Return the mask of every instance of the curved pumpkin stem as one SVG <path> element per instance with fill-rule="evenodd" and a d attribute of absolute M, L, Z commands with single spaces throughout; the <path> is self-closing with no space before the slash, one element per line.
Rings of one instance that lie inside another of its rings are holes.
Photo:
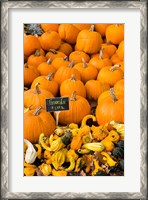
<path fill-rule="evenodd" d="M 72 101 L 76 101 L 76 91 L 73 91 L 71 96 L 70 99 Z"/>
<path fill-rule="evenodd" d="M 32 113 L 36 116 L 39 115 L 40 112 L 42 108 L 42 106 L 41 106 L 37 108 L 36 108 L 34 112 Z"/>
<path fill-rule="evenodd" d="M 72 81 L 76 81 L 76 79 L 73 73 L 70 80 Z"/>
<path fill-rule="evenodd" d="M 50 72 L 52 73 L 49 73 L 46 77 L 47 80 L 51 80 L 54 74 L 54 72 Z"/>
<path fill-rule="evenodd" d="M 68 57 L 66 56 L 64 57 L 63 58 L 64 61 L 68 61 Z"/>
<path fill-rule="evenodd" d="M 101 48 L 100 51 L 100 55 L 99 56 L 100 60 L 102 60 L 103 54 L 103 48 Z"/>
<path fill-rule="evenodd" d="M 51 64 L 52 58 L 51 57 L 47 60 L 46 64 L 47 63 L 48 65 Z"/>
<path fill-rule="evenodd" d="M 118 101 L 117 97 L 115 96 L 114 89 L 112 88 L 110 88 L 110 94 L 113 101 L 114 102 Z"/>
<path fill-rule="evenodd" d="M 92 24 L 89 30 L 91 32 L 93 32 L 95 27 L 93 24 Z"/>
<path fill-rule="evenodd" d="M 52 52 L 54 54 L 59 54 L 57 53 L 59 52 L 54 49 L 49 49 L 49 52 Z"/>
<path fill-rule="evenodd" d="M 110 68 L 110 72 L 111 70 L 112 72 L 121 66 L 120 64 L 116 64 Z"/>
<path fill-rule="evenodd" d="M 28 64 L 26 62 L 24 65 L 24 68 L 28 68 Z"/>
<path fill-rule="evenodd" d="M 40 56 L 40 51 L 38 49 L 36 50 L 34 55 L 36 56 Z"/>
<path fill-rule="evenodd" d="M 41 93 L 39 89 L 40 82 L 39 84 L 39 82 L 35 84 L 35 91 L 38 95 L 39 94 Z"/>
<path fill-rule="evenodd" d="M 72 60 L 69 65 L 69 66 L 71 69 L 74 65 L 74 60 Z"/>
<path fill-rule="evenodd" d="M 87 67 L 87 64 L 84 58 L 82 57 L 83 66 L 84 68 Z"/>

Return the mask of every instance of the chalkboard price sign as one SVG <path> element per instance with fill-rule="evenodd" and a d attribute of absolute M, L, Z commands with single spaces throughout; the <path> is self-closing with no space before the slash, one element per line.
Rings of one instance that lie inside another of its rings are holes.
<path fill-rule="evenodd" d="M 48 112 L 52 112 L 65 110 L 69 110 L 69 98 L 67 97 L 57 97 L 53 98 L 50 98 L 46 99 L 46 111 Z"/>

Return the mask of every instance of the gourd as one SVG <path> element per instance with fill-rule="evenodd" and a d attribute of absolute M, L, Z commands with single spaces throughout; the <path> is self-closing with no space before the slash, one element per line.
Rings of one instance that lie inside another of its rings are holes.
<path fill-rule="evenodd" d="M 29 66 L 26 62 L 24 65 L 24 85 L 26 86 L 30 86 L 32 84 L 33 80 L 39 76 L 39 74 L 38 70 L 34 67 Z"/>
<path fill-rule="evenodd" d="M 114 86 L 114 92 L 120 94 L 124 95 L 124 79 L 122 79 L 118 81 Z"/>
<path fill-rule="evenodd" d="M 68 57 L 66 56 L 64 57 L 59 57 L 55 58 L 52 62 L 52 66 L 57 70 L 58 69 L 62 66 L 69 66 L 70 62 L 69 60 L 68 62 Z"/>
<path fill-rule="evenodd" d="M 95 31 L 99 32 L 103 38 L 105 35 L 107 27 L 111 24 L 95 24 L 94 27 Z"/>
<path fill-rule="evenodd" d="M 58 30 L 59 24 L 45 24 L 41 23 L 40 25 L 41 27 L 44 31 L 45 32 L 50 31 L 54 31 L 58 32 Z"/>
<path fill-rule="evenodd" d="M 84 62 L 89 62 L 90 58 L 90 56 L 86 53 L 82 51 L 73 51 L 69 56 L 69 60 L 72 61 L 74 61 L 74 65 L 75 64 L 82 62 L 82 58 L 86 61 Z"/>
<path fill-rule="evenodd" d="M 80 30 L 80 31 L 84 29 L 88 29 L 89 30 L 91 26 L 91 24 L 73 24 L 76 28 Z"/>
<path fill-rule="evenodd" d="M 101 49 L 103 49 L 103 52 L 109 55 L 109 59 L 110 58 L 114 55 L 117 50 L 117 47 L 114 45 L 109 42 L 111 41 L 106 41 L 106 43 L 101 44 Z"/>
<path fill-rule="evenodd" d="M 59 46 L 58 51 L 62 52 L 67 56 L 69 56 L 71 52 L 72 53 L 73 52 L 73 48 L 72 45 L 68 44 L 70 43 L 63 42 L 65 43 L 61 43 L 60 48 Z"/>
<path fill-rule="evenodd" d="M 51 59 L 52 62 L 55 58 L 60 57 L 64 58 L 66 55 L 64 53 L 54 49 L 49 49 L 45 56 L 47 60 L 50 59 Z"/>
<path fill-rule="evenodd" d="M 124 59 L 124 41 L 125 40 L 121 41 L 116 52 L 117 52 L 117 54 L 120 60 L 123 61 Z"/>
<path fill-rule="evenodd" d="M 46 76 L 51 73 L 55 73 L 56 72 L 56 68 L 51 64 L 51 58 L 50 58 L 45 62 L 43 62 L 38 65 L 37 69 L 39 72 L 41 76 Z"/>
<path fill-rule="evenodd" d="M 24 138 L 28 140 L 32 143 L 37 143 L 40 135 L 43 131 L 45 135 L 46 136 L 50 136 L 50 134 L 54 131 L 55 127 L 55 121 L 51 114 L 42 109 L 42 107 L 38 107 L 34 110 L 29 110 L 28 112 L 24 113 Z"/>

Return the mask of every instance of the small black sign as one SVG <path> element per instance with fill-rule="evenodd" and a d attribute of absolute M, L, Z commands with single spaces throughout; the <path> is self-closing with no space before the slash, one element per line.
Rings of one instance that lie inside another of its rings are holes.
<path fill-rule="evenodd" d="M 57 97 L 53 98 L 50 98 L 46 99 L 46 111 L 49 112 L 60 111 L 65 110 L 69 110 L 69 98 L 67 97 Z"/>

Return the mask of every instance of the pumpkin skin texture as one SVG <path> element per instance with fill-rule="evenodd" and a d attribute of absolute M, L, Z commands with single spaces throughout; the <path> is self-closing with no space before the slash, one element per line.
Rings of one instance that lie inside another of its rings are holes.
<path fill-rule="evenodd" d="M 89 63 L 86 63 L 84 59 L 83 62 L 84 63 L 76 63 L 78 64 L 74 65 L 74 68 L 78 70 L 81 76 L 81 79 L 84 84 L 89 80 L 93 79 L 97 79 L 96 78 L 98 74 L 98 71 L 94 66 Z"/>
<path fill-rule="evenodd" d="M 106 38 L 108 42 L 109 40 L 112 44 L 119 45 L 122 40 L 124 40 L 124 25 L 122 24 L 117 25 L 119 24 L 113 24 L 109 26 L 108 26 L 106 30 Z"/>
<path fill-rule="evenodd" d="M 31 110 L 25 113 L 24 114 L 24 138 L 28 140 L 33 144 L 38 142 L 39 137 L 41 133 L 45 133 L 43 134 L 48 137 L 52 134 L 55 129 L 55 121 L 51 114 L 50 113 L 45 111 L 46 110 L 41 110 L 41 108 L 40 107 L 35 110 Z"/>
<path fill-rule="evenodd" d="M 67 56 L 71 55 L 70 54 L 73 50 L 72 44 L 71 46 L 69 43 L 62 43 L 59 48 L 58 51 L 62 52 Z"/>
<path fill-rule="evenodd" d="M 25 33 L 24 38 L 24 53 L 25 57 L 28 57 L 32 54 L 38 49 L 38 51 L 41 47 L 41 45 L 37 37 L 36 37 L 32 35 L 26 35 Z"/>
<path fill-rule="evenodd" d="M 55 96 L 50 92 L 46 90 L 42 89 L 39 89 L 39 85 L 41 84 L 37 83 L 34 89 L 30 89 L 24 92 L 24 107 L 29 108 L 32 110 L 32 109 L 36 109 L 37 107 L 42 106 L 43 109 L 45 109 L 45 99 L 47 98 L 51 98 Z"/>
<path fill-rule="evenodd" d="M 84 52 L 82 51 L 73 51 L 69 56 L 69 60 L 72 61 L 74 61 L 74 64 L 81 63 L 82 62 L 82 58 L 87 62 L 89 62 L 90 58 L 90 56 Z"/>
<path fill-rule="evenodd" d="M 71 24 L 60 24 L 58 31 L 59 35 L 60 35 L 61 39 L 71 44 L 75 44 L 76 42 L 77 37 L 79 32 L 79 29 L 78 29 L 74 26 Z"/>
<path fill-rule="evenodd" d="M 52 62 L 55 58 L 60 57 L 64 58 L 66 56 L 63 52 L 57 51 L 53 49 L 50 49 L 46 54 L 45 56 L 47 60 L 50 59 L 51 59 Z"/>
<path fill-rule="evenodd" d="M 58 69 L 62 66 L 69 66 L 70 62 L 69 63 L 68 58 L 66 55 L 63 59 L 63 57 L 59 57 L 55 58 L 52 62 L 52 66 L 57 70 Z"/>
<path fill-rule="evenodd" d="M 107 90 L 109 90 L 110 87 L 109 84 L 105 83 L 101 83 L 100 81 L 96 80 L 89 80 L 85 85 L 87 97 L 88 99 L 97 101 L 98 98 L 101 93 Z"/>
<path fill-rule="evenodd" d="M 117 47 L 115 45 L 111 44 L 109 43 L 111 42 L 107 42 L 102 44 L 101 45 L 101 49 L 103 49 L 103 52 L 109 55 L 109 59 L 110 58 L 114 55 L 117 50 Z"/>
<path fill-rule="evenodd" d="M 48 31 L 44 33 L 43 33 L 40 38 L 41 48 L 42 46 L 43 50 L 48 51 L 50 49 L 55 49 L 55 50 L 59 48 L 61 44 L 61 39 L 58 33 L 54 31 Z"/>
<path fill-rule="evenodd" d="M 40 55 L 40 53 L 37 49 L 36 51 L 32 56 L 31 54 L 28 58 L 28 62 L 27 60 L 28 64 L 29 65 L 37 68 L 39 64 L 43 63 L 41 62 L 46 62 L 46 58 L 42 55 Z"/>
<path fill-rule="evenodd" d="M 83 30 L 79 32 L 76 43 L 76 49 L 82 51 L 86 52 L 84 53 L 92 54 L 96 53 L 100 50 L 101 46 L 101 45 L 103 42 L 102 38 L 100 34 L 98 32 L 94 31 L 94 25 L 93 27 L 92 25 L 90 30 Z"/>
<path fill-rule="evenodd" d="M 27 62 L 25 65 L 24 63 L 24 85 L 26 86 L 30 86 L 32 84 L 33 80 L 39 76 L 39 74 L 38 70 L 34 67 L 28 66 Z"/>
<path fill-rule="evenodd" d="M 86 89 L 82 81 L 76 79 L 74 75 L 72 75 L 71 78 L 64 81 L 62 83 L 60 87 L 60 95 L 63 96 L 69 95 L 70 96 L 74 90 L 75 92 L 76 90 L 76 94 L 85 98 L 86 98 Z"/>
<path fill-rule="evenodd" d="M 95 31 L 99 32 L 103 38 L 105 35 L 107 27 L 111 24 L 95 24 Z"/>
<path fill-rule="evenodd" d="M 81 31 L 81 30 L 88 29 L 89 30 L 91 26 L 91 24 L 73 24 L 75 27 Z"/>
<path fill-rule="evenodd" d="M 59 24 L 42 24 L 40 25 L 41 27 L 44 31 L 45 32 L 49 31 L 53 31 L 58 32 L 58 30 Z"/>
<path fill-rule="evenodd" d="M 122 41 L 119 45 L 117 50 L 117 54 L 120 60 L 123 61 L 124 59 L 124 41 Z"/>
<path fill-rule="evenodd" d="M 38 65 L 37 69 L 39 72 L 41 76 L 46 76 L 51 73 L 53 72 L 54 74 L 56 71 L 55 67 L 51 64 L 51 59 L 48 59 L 47 62 L 42 62 L 42 63 Z"/>
<path fill-rule="evenodd" d="M 112 87 L 120 80 L 124 78 L 124 73 L 120 68 L 119 69 L 120 65 L 115 65 L 113 66 L 108 66 L 101 69 L 98 74 L 97 80 L 101 80 L 99 81 L 107 83 L 111 86 L 109 87 Z"/>
<path fill-rule="evenodd" d="M 118 81 L 114 86 L 114 92 L 119 94 L 123 94 L 124 96 L 124 79 L 122 79 Z"/>
<path fill-rule="evenodd" d="M 55 96 L 57 95 L 58 91 L 58 84 L 53 78 L 53 73 L 51 73 L 47 76 L 39 76 L 35 79 L 34 80 L 31 86 L 31 89 L 34 89 L 36 84 L 39 83 L 40 83 L 40 89 L 44 89 L 50 92 Z"/>
<path fill-rule="evenodd" d="M 116 51 L 115 54 L 110 58 L 113 64 L 117 64 L 121 62 L 122 62 L 119 57 Z"/>
<path fill-rule="evenodd" d="M 123 95 L 116 95 L 116 96 L 112 93 L 113 94 L 107 97 L 99 103 L 96 109 L 96 115 L 97 121 L 99 125 L 106 125 L 104 124 L 108 123 L 113 120 L 117 122 L 124 123 L 124 100 Z"/>
<path fill-rule="evenodd" d="M 72 62 L 68 65 L 70 66 L 61 66 L 56 72 L 54 78 L 58 83 L 60 86 L 62 82 L 67 79 L 71 78 L 71 75 L 74 74 L 75 78 L 79 80 L 81 80 L 81 76 L 78 70 L 73 67 L 73 62 Z"/>
<path fill-rule="evenodd" d="M 60 112 L 59 117 L 59 123 L 62 125 L 67 125 L 71 123 L 73 123 L 80 124 L 83 118 L 90 113 L 90 106 L 87 100 L 84 98 L 80 96 L 76 95 L 76 94 L 74 91 L 71 97 L 70 96 L 69 105 L 69 110 L 67 110 Z"/>

